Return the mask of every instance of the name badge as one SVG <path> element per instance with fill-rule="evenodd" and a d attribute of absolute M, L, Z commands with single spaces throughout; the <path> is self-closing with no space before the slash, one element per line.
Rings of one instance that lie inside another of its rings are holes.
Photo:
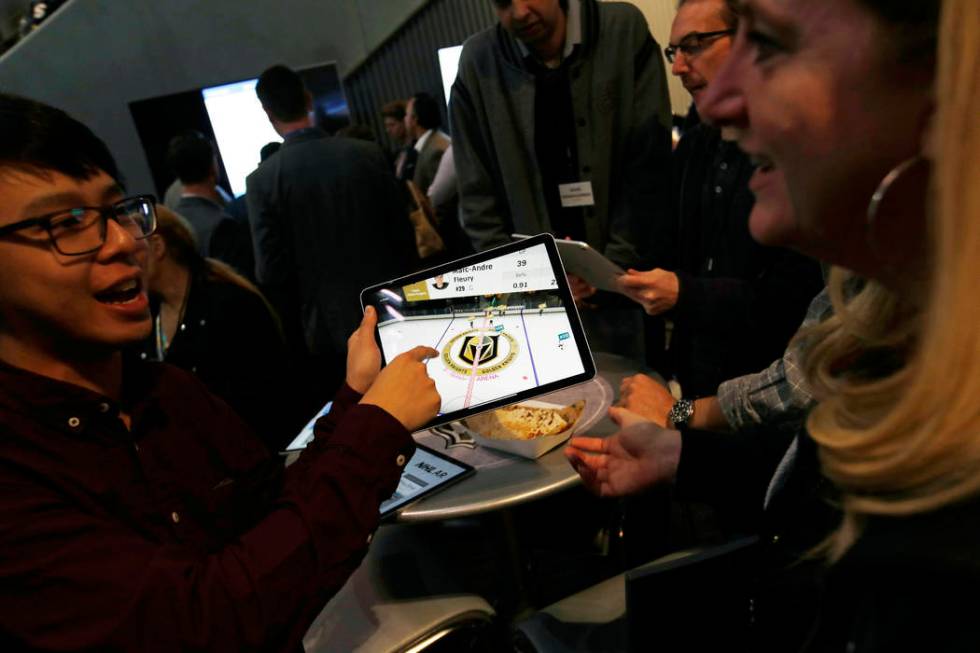
<path fill-rule="evenodd" d="M 584 182 L 579 182 L 563 184 L 559 185 L 560 200 L 562 208 L 567 208 L 587 206 L 594 206 L 595 203 L 591 181 Z"/>

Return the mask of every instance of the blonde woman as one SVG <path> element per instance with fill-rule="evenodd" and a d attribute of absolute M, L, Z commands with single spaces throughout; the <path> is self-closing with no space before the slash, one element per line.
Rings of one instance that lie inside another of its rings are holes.
<path fill-rule="evenodd" d="M 980 15 L 974 0 L 747 0 L 730 61 L 708 89 L 703 116 L 737 132 L 740 144 L 760 165 L 751 185 L 762 205 L 788 192 L 794 211 L 752 215 L 751 233 L 762 242 L 788 244 L 839 266 L 830 280 L 837 315 L 807 335 L 809 376 L 821 402 L 808 420 L 810 438 L 799 438 L 769 486 L 792 486 L 815 443 L 824 474 L 842 491 L 843 523 L 827 540 L 832 569 L 812 650 L 979 650 L 980 628 L 975 624 L 980 584 L 980 499 L 980 303 L 976 298 L 980 237 L 978 116 L 980 112 Z M 572 457 L 589 485 L 609 493 L 682 475 L 688 456 L 711 458 L 675 432 L 633 427 L 605 441 L 573 440 Z"/>
<path fill-rule="evenodd" d="M 154 329 L 142 348 L 143 358 L 168 362 L 196 374 L 213 393 L 222 398 L 246 420 L 272 453 L 276 452 L 294 435 L 302 418 L 292 407 L 291 378 L 278 318 L 259 291 L 248 281 L 223 262 L 201 256 L 193 231 L 184 219 L 164 206 L 157 205 L 157 230 L 149 239 L 147 275 Z"/>

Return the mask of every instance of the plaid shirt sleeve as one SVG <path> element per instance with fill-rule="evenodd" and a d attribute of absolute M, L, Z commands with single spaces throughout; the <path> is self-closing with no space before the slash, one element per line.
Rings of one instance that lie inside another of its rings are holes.
<path fill-rule="evenodd" d="M 793 341 L 783 356 L 761 372 L 736 378 L 722 383 L 718 390 L 717 397 L 722 411 L 730 425 L 736 431 L 748 429 L 764 424 L 768 427 L 797 427 L 814 402 L 802 370 L 802 343 Z M 831 313 L 832 307 L 826 287 L 812 301 L 800 329 L 804 329 L 825 319 Z"/>

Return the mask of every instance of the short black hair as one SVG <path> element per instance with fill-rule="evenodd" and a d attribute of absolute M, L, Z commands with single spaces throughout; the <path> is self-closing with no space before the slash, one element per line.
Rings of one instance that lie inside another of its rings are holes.
<path fill-rule="evenodd" d="M 169 143 L 167 153 L 168 164 L 172 171 L 183 184 L 193 184 L 205 181 L 212 172 L 215 161 L 214 149 L 211 143 L 201 132 L 189 130 L 176 135 Z"/>
<path fill-rule="evenodd" d="M 0 93 L 0 169 L 12 169 L 44 177 L 53 170 L 78 180 L 88 180 L 101 170 L 121 184 L 123 182 L 116 164 L 106 145 L 88 128 L 61 110 L 39 102 L 10 94 Z"/>
<path fill-rule="evenodd" d="M 298 120 L 307 115 L 307 91 L 301 77 L 294 71 L 283 65 L 276 65 L 264 71 L 259 78 L 256 87 L 256 93 L 263 107 L 277 120 L 284 122 L 290 122 Z"/>
<path fill-rule="evenodd" d="M 441 126 L 441 116 L 438 102 L 430 94 L 423 92 L 415 94 L 412 98 L 412 110 L 419 125 L 425 130 L 436 129 Z"/>

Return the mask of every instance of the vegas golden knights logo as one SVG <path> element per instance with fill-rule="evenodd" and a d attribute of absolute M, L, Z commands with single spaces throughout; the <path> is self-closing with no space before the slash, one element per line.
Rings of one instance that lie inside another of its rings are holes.
<path fill-rule="evenodd" d="M 462 345 L 458 353 L 459 359 L 469 364 L 472 364 L 478 361 L 482 364 L 486 364 L 498 357 L 498 349 L 499 335 L 470 335 L 463 339 Z"/>
<path fill-rule="evenodd" d="M 497 372 L 505 368 L 517 357 L 518 345 L 514 338 L 505 332 L 489 333 L 476 329 L 457 334 L 443 349 L 442 356 L 444 364 L 452 370 L 460 374 L 472 374 L 475 368 L 477 376 Z"/>

